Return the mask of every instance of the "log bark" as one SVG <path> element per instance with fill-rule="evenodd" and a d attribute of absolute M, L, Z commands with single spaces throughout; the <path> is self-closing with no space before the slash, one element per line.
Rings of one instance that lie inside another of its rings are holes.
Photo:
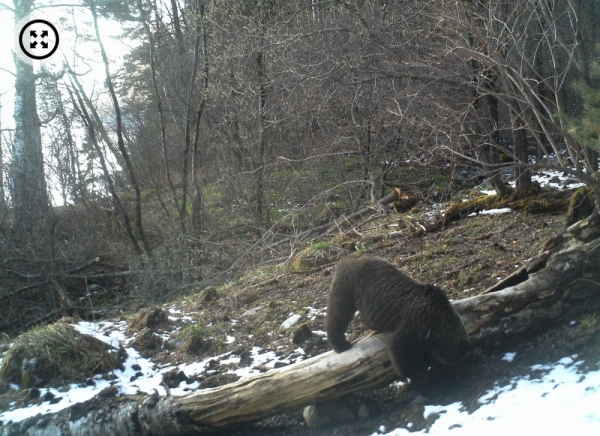
<path fill-rule="evenodd" d="M 240 380 L 234 383 L 211 389 L 200 390 L 182 397 L 135 396 L 109 400 L 96 399 L 84 404 L 77 405 L 51 416 L 32 418 L 20 424 L 5 426 L 2 435 L 24 434 L 29 435 L 138 435 L 143 434 L 162 435 L 205 434 L 219 429 L 251 422 L 278 414 L 296 411 L 307 405 L 339 397 L 354 391 L 383 386 L 397 378 L 388 360 L 387 343 L 389 335 L 377 334 L 360 341 L 349 351 L 339 354 L 328 352 L 305 361 Z M 519 334 L 538 330 L 550 324 L 555 325 L 583 312 L 596 312 L 600 306 L 600 216 L 595 212 L 591 217 L 575 224 L 546 243 L 542 263 L 513 281 L 521 281 L 503 289 L 452 302 L 465 323 L 474 347 L 484 347 L 504 342 Z"/>

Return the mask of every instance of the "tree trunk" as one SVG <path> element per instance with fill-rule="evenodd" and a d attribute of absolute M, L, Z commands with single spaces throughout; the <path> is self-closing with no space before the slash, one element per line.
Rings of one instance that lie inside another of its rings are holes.
<path fill-rule="evenodd" d="M 482 77 L 486 79 L 483 84 L 487 97 L 489 116 L 494 124 L 491 127 L 492 134 L 495 144 L 484 143 L 481 150 L 477 152 L 477 156 L 481 163 L 483 163 L 491 183 L 498 195 L 501 197 L 508 195 L 509 189 L 503 182 L 499 173 L 492 165 L 497 164 L 499 159 L 497 146 L 499 145 L 498 116 L 498 100 L 496 94 L 496 75 L 488 68 L 484 68 L 480 61 L 473 58 L 470 61 L 472 73 L 471 81 L 473 85 L 473 106 L 476 113 L 481 113 L 483 108 L 479 101 L 482 99 L 479 82 Z M 473 33 L 469 30 L 468 37 L 469 46 L 474 52 L 483 51 L 488 51 L 487 43 L 478 41 Z M 471 28 L 483 28 L 478 17 L 479 13 L 473 15 L 469 12 L 468 17 Z M 477 7 L 484 7 L 484 3 L 478 3 Z M 484 114 L 482 118 L 487 117 Z"/>
<path fill-rule="evenodd" d="M 383 386 L 396 378 L 388 358 L 387 345 L 390 334 L 377 334 L 360 341 L 350 350 L 340 354 L 329 352 L 295 364 L 243 379 L 231 384 L 211 389 L 200 390 L 182 397 L 145 397 L 135 396 L 110 400 L 98 399 L 66 409 L 48 418 L 34 417 L 25 424 L 10 425 L 3 434 L 124 435 L 152 434 L 157 435 L 201 434 L 217 429 L 255 421 L 274 415 L 296 411 L 307 405 L 336 398 L 354 391 Z M 547 242 L 540 256 L 534 260 L 536 267 L 521 275 L 520 282 L 504 289 L 456 301 L 452 303 L 464 321 L 474 347 L 484 347 L 506 341 L 521 333 L 530 333 L 546 326 L 569 320 L 583 311 L 592 312 L 600 309 L 600 273 L 597 266 L 600 262 L 600 216 L 596 210 L 592 216 L 575 224 Z M 600 193 L 595 202 L 600 204 Z"/>
<path fill-rule="evenodd" d="M 201 35 L 198 33 L 195 38 L 192 68 L 188 89 L 186 104 L 186 113 L 184 135 L 184 141 L 181 178 L 182 189 L 180 209 L 179 213 L 182 235 L 186 234 L 185 219 L 187 214 L 188 196 L 188 170 L 191 145 L 191 138 L 192 118 L 193 114 L 192 107 L 198 69 L 200 50 Z"/>
<path fill-rule="evenodd" d="M 197 110 L 194 133 L 194 143 L 192 153 L 192 162 L 191 177 L 193 182 L 194 190 L 192 202 L 192 228 L 194 237 L 199 238 L 202 227 L 202 212 L 203 208 L 202 199 L 202 186 L 199 177 L 199 170 L 203 164 L 202 159 L 202 154 L 199 148 L 200 126 L 207 100 L 207 96 L 209 79 L 208 48 L 207 43 L 207 32 L 205 22 L 205 5 L 202 0 L 198 0 L 196 7 L 197 11 L 196 16 L 197 21 L 196 26 L 196 31 L 201 35 L 202 45 L 203 69 L 203 78 L 201 99 Z"/>
<path fill-rule="evenodd" d="M 520 115 L 514 114 L 512 130 L 513 144 L 513 149 L 516 159 L 523 165 L 516 166 L 515 170 L 516 180 L 515 196 L 526 197 L 530 193 L 532 184 L 531 177 L 531 171 L 527 168 L 528 160 L 528 147 L 525 129 L 523 121 Z"/>
<path fill-rule="evenodd" d="M 257 167 L 256 177 L 256 224 L 259 235 L 262 234 L 262 230 L 264 223 L 269 221 L 269 213 L 265 193 L 265 170 L 268 146 L 268 141 L 266 137 L 267 121 L 267 75 L 265 58 L 266 52 L 266 41 L 267 27 L 269 22 L 271 9 L 273 5 L 265 0 L 261 0 L 258 5 L 260 15 L 259 30 L 259 35 L 256 60 L 256 66 L 258 85 L 258 138 L 256 163 Z"/>
<path fill-rule="evenodd" d="M 256 224 L 260 234 L 264 222 L 265 203 L 264 184 L 265 162 L 266 138 L 265 140 L 266 117 L 265 113 L 266 99 L 266 93 L 264 65 L 264 42 L 261 38 L 259 42 L 259 49 L 256 60 L 259 84 L 258 106 L 259 130 L 257 157 L 256 200 L 257 204 L 256 209 Z"/>
<path fill-rule="evenodd" d="M 49 200 L 45 176 L 41 138 L 41 125 L 37 110 L 36 99 L 36 79 L 32 64 L 24 62 L 20 56 L 16 56 L 15 107 L 14 113 L 15 129 L 13 148 L 13 159 L 11 180 L 14 215 L 14 220 L 19 236 L 26 240 L 46 233 L 39 231 L 44 228 L 48 218 L 49 210 Z M 33 2 L 29 1 L 15 1 L 15 19 L 18 28 L 20 21 L 31 13 Z"/>

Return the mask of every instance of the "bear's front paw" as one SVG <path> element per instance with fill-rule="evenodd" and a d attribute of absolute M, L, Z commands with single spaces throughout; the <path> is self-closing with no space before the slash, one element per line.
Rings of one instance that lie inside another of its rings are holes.
<path fill-rule="evenodd" d="M 352 348 L 352 344 L 348 341 L 347 340 L 343 340 L 343 341 L 336 342 L 335 344 L 331 343 L 332 348 L 338 353 L 341 353 Z"/>

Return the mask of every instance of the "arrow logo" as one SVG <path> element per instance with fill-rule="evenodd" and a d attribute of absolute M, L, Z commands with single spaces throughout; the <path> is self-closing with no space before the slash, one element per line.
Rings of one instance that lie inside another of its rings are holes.
<path fill-rule="evenodd" d="M 42 19 L 35 19 L 30 21 L 21 28 L 18 39 L 19 45 L 23 54 L 28 57 L 35 60 L 41 60 L 46 59 L 55 53 L 59 44 L 59 35 L 55 26 L 51 23 Z M 40 51 L 43 53 L 38 53 Z"/>

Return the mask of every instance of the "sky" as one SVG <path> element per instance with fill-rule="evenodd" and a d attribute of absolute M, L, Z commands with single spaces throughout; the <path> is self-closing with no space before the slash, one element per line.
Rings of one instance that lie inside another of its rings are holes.
<path fill-rule="evenodd" d="M 0 11 L 0 68 L 6 69 L 10 71 L 14 71 L 14 63 L 12 57 L 12 52 L 14 49 L 13 37 L 14 27 L 14 21 L 9 11 Z M 12 118 L 14 102 L 14 77 L 6 71 L 0 70 L 0 101 L 2 105 L 2 128 L 14 128 L 14 119 Z"/>
<path fill-rule="evenodd" d="M 60 71 L 64 57 L 72 66 L 75 59 L 74 53 L 89 58 L 89 67 L 82 65 L 81 61 L 77 60 L 79 68 L 75 69 L 79 73 L 89 72 L 85 76 L 79 77 L 89 96 L 92 92 L 105 91 L 104 83 L 105 73 L 97 42 L 84 42 L 75 39 L 75 32 L 67 28 L 76 24 L 79 32 L 95 35 L 94 30 L 91 26 L 92 20 L 89 10 L 81 7 L 71 8 L 57 7 L 37 10 L 31 14 L 31 19 L 43 19 L 48 21 L 56 27 L 60 37 L 59 49 L 50 58 L 44 61 L 34 61 L 34 67 L 37 71 L 42 64 L 49 67 L 54 71 Z M 14 75 L 6 71 L 14 72 L 15 68 L 12 54 L 21 49 L 15 47 L 17 43 L 16 35 L 21 29 L 15 29 L 14 16 L 10 11 L 0 9 L 0 101 L 1 107 L 0 120 L 2 129 L 14 129 L 15 122 L 13 117 L 14 109 Z M 134 44 L 131 40 L 119 38 L 122 31 L 120 23 L 100 18 L 99 23 L 102 38 L 109 58 L 111 73 L 116 73 L 123 60 L 123 56 L 130 51 Z M 51 188 L 50 192 L 55 205 L 63 204 L 59 192 Z M 2 146 L 7 147 L 7 132 L 3 133 Z M 9 155 L 4 148 L 4 165 L 8 163 Z M 74 138 L 83 137 L 83 132 L 74 132 Z M 35 4 L 51 4 L 46 0 L 42 1 L 38 0 Z M 42 126 L 42 136 L 44 141 L 44 126 Z M 12 5 L 12 1 L 4 2 Z"/>
<path fill-rule="evenodd" d="M 55 54 L 44 63 L 59 69 L 65 56 L 71 63 L 75 51 L 84 56 L 89 56 L 92 60 L 92 70 L 89 75 L 85 77 L 84 82 L 90 90 L 94 82 L 101 84 L 104 80 L 104 71 L 96 42 L 76 42 L 74 32 L 66 28 L 62 21 L 71 26 L 76 22 L 80 32 L 93 33 L 93 29 L 86 24 L 91 24 L 91 13 L 85 8 L 79 7 L 75 8 L 46 8 L 35 11 L 30 15 L 32 19 L 42 18 L 52 23 L 57 29 L 60 36 L 59 48 Z M 101 33 L 111 65 L 111 73 L 114 73 L 122 61 L 123 55 L 129 51 L 133 43 L 129 40 L 119 38 L 122 29 L 120 23 L 100 18 L 99 23 Z M 15 52 L 15 26 L 13 13 L 6 10 L 0 10 L 0 68 L 14 72 L 13 52 Z M 0 93 L 2 97 L 2 127 L 14 127 L 14 120 L 12 116 L 14 101 L 14 76 L 0 69 Z M 39 68 L 40 62 L 35 61 L 34 66 Z"/>

